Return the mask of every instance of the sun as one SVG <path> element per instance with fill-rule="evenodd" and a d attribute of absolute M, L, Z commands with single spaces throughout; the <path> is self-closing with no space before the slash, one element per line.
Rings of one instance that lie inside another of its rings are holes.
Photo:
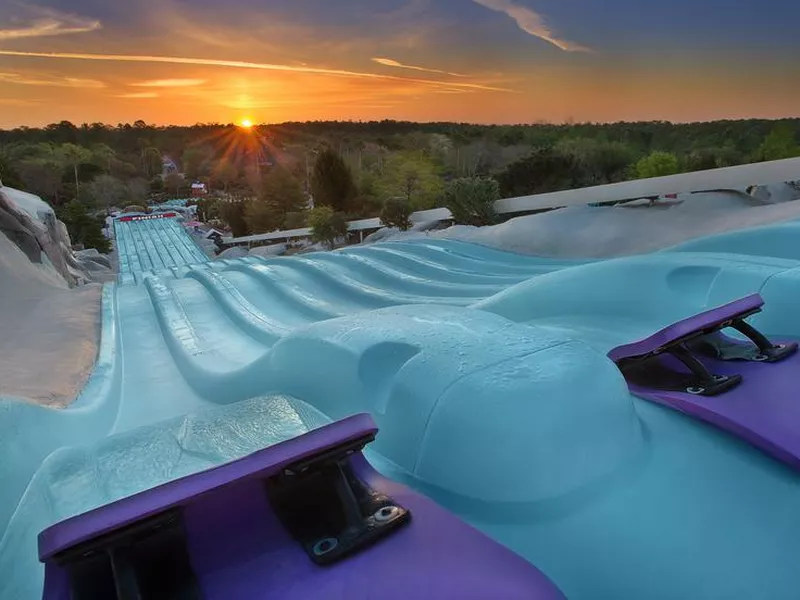
<path fill-rule="evenodd" d="M 253 125 L 252 121 L 249 119 L 243 119 L 240 123 L 240 127 L 244 128 L 245 129 L 250 129 Z"/>

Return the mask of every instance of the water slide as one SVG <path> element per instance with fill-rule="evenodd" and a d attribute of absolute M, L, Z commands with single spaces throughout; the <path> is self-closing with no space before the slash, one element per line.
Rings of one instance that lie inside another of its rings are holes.
<path fill-rule="evenodd" d="M 567 598 L 784 598 L 796 595 L 795 557 L 800 548 L 800 520 L 796 519 L 800 479 L 794 467 L 733 432 L 637 394 L 615 359 L 615 350 L 709 309 L 757 294 L 764 305 L 747 320 L 770 338 L 800 339 L 796 299 L 800 293 L 799 225 L 790 223 L 708 238 L 653 254 L 599 261 L 539 259 L 452 240 L 398 241 L 290 257 L 209 261 L 173 220 L 163 218 L 115 223 L 121 264 L 119 282 L 104 288 L 101 350 L 93 376 L 76 402 L 60 412 L 14 402 L 1 405 L 0 419 L 5 447 L 0 494 L 0 598 L 41 598 L 44 570 L 38 559 L 37 534 L 60 521 L 365 413 L 372 418 L 379 433 L 363 454 L 375 471 L 434 502 L 540 570 Z"/>

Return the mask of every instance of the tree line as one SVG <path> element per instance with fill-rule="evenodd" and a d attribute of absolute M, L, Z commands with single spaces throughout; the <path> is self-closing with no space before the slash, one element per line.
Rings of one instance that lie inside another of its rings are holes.
<path fill-rule="evenodd" d="M 287 123 L 244 130 L 233 125 L 201 124 L 190 127 L 157 127 L 140 121 L 112 126 L 99 123 L 76 125 L 65 121 L 40 128 L 0 129 L 0 177 L 6 185 L 24 188 L 45 198 L 61 210 L 99 212 L 112 206 L 135 205 L 189 195 L 191 182 L 203 181 L 213 194 L 199 204 L 203 219 L 228 224 L 234 236 L 307 226 L 312 222 L 332 236 L 350 219 L 381 216 L 384 222 L 405 229 L 411 211 L 447 205 L 458 222 L 483 224 L 495 221 L 488 206 L 497 198 L 533 194 L 648 177 L 800 156 L 800 119 L 776 121 L 751 120 L 682 124 L 662 122 L 595 124 L 485 126 L 455 123 L 363 122 L 325 122 Z M 164 165 L 176 165 L 174 173 Z"/>

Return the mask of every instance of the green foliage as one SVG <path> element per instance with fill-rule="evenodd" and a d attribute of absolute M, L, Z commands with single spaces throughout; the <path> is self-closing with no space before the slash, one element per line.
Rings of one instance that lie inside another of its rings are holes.
<path fill-rule="evenodd" d="M 433 207 L 441 194 L 443 189 L 443 181 L 439 175 L 437 166 L 423 153 L 418 151 L 393 154 L 386 162 L 382 175 L 378 183 L 379 194 L 385 199 L 403 197 L 414 210 L 421 210 Z"/>
<path fill-rule="evenodd" d="M 19 188 L 23 186 L 22 180 L 8 161 L 4 157 L 0 156 L 0 184 L 10 187 Z"/>
<path fill-rule="evenodd" d="M 183 168 L 186 178 L 193 181 L 204 175 L 208 175 L 211 171 L 211 163 L 213 159 L 214 153 L 213 149 L 205 145 L 200 146 L 193 146 L 186 149 L 183 153 L 182 158 Z"/>
<path fill-rule="evenodd" d="M 539 148 L 525 157 L 511 164 L 501 173 L 497 177 L 500 187 L 500 192 L 503 197 L 511 197 L 550 192 L 578 187 L 583 177 L 574 157 L 559 152 L 553 148 Z"/>
<path fill-rule="evenodd" d="M 212 179 L 215 180 L 222 185 L 224 190 L 227 192 L 230 184 L 238 180 L 239 172 L 236 166 L 227 160 L 223 159 L 215 166 L 212 172 Z"/>
<path fill-rule="evenodd" d="M 61 164 L 52 158 L 30 158 L 21 161 L 16 164 L 15 168 L 25 189 L 46 199 L 51 201 L 55 204 L 59 204 L 60 197 L 59 193 L 61 186 L 63 174 L 63 168 Z"/>
<path fill-rule="evenodd" d="M 409 203 L 405 198 L 389 198 L 385 203 L 380 215 L 381 222 L 388 227 L 396 227 L 402 231 L 407 230 L 411 225 L 410 216 L 413 212 Z"/>
<path fill-rule="evenodd" d="M 254 233 L 264 233 L 278 229 L 283 225 L 287 213 L 298 213 L 304 209 L 306 200 L 301 187 L 299 183 L 289 171 L 281 167 L 273 167 L 262 176 L 259 193 L 257 198 L 248 202 L 245 208 L 244 217 L 248 225 L 249 230 Z"/>
<path fill-rule="evenodd" d="M 778 123 L 766 137 L 755 153 L 756 160 L 763 161 L 778 160 L 800 156 L 800 147 L 796 140 L 795 129 L 788 123 Z"/>
<path fill-rule="evenodd" d="M 80 164 L 91 160 L 92 154 L 89 150 L 75 144 L 68 143 L 62 145 L 56 149 L 55 154 L 56 159 L 64 168 L 68 168 L 73 171 L 76 189 L 76 195 L 80 191 L 78 168 Z"/>
<path fill-rule="evenodd" d="M 311 231 L 312 237 L 315 241 L 327 244 L 329 248 L 332 248 L 337 238 L 347 235 L 347 223 L 343 214 L 339 212 L 335 212 L 330 206 L 319 206 L 309 211 L 308 221 Z"/>
<path fill-rule="evenodd" d="M 262 180 L 259 196 L 260 200 L 273 203 L 278 209 L 282 216 L 289 212 L 299 212 L 305 208 L 307 201 L 300 184 L 294 176 L 287 170 L 281 167 L 274 167 L 266 173 Z"/>
<path fill-rule="evenodd" d="M 128 198 L 126 191 L 126 185 L 118 179 L 110 175 L 105 174 L 97 177 L 90 183 L 84 187 L 80 196 L 82 201 L 93 206 L 107 208 L 117 205 L 122 202 L 131 203 L 135 203 L 144 198 Z"/>
<path fill-rule="evenodd" d="M 214 220 L 221 219 L 221 202 L 213 198 L 202 198 L 197 203 L 197 216 L 200 221 L 208 223 Z"/>
<path fill-rule="evenodd" d="M 219 205 L 220 218 L 231 228 L 233 237 L 240 237 L 248 235 L 251 233 L 245 216 L 246 202 L 221 202 Z"/>
<path fill-rule="evenodd" d="M 588 138 L 569 138 L 558 141 L 553 150 L 570 161 L 575 171 L 572 184 L 586 187 L 623 181 L 626 177 L 629 166 L 637 158 L 631 148 L 620 142 L 610 142 Z"/>
<path fill-rule="evenodd" d="M 180 190 L 186 183 L 184 179 L 180 174 L 176 173 L 168 173 L 164 179 L 164 186 L 167 191 L 173 193 L 178 197 Z"/>
<path fill-rule="evenodd" d="M 352 173 L 340 155 L 333 150 L 328 148 L 319 153 L 315 162 L 310 184 L 315 206 L 329 206 L 335 211 L 347 212 L 351 200 L 356 196 L 357 192 Z"/>
<path fill-rule="evenodd" d="M 144 173 L 149 179 L 161 174 L 163 168 L 161 152 L 156 148 L 152 147 L 144 148 L 142 159 Z"/>
<path fill-rule="evenodd" d="M 494 204 L 500 197 L 500 186 L 496 180 L 489 178 L 460 178 L 450 182 L 447 186 L 445 192 L 445 205 L 450 211 L 456 224 L 480 226 L 494 224 L 496 217 Z"/>
<path fill-rule="evenodd" d="M 279 229 L 284 217 L 276 203 L 270 200 L 263 200 L 258 198 L 245 202 L 244 217 L 248 230 L 254 234 L 258 234 L 270 232 Z"/>
<path fill-rule="evenodd" d="M 128 202 L 141 203 L 146 203 L 149 193 L 149 184 L 147 180 L 143 178 L 136 178 L 128 180 L 125 184 L 125 197 Z"/>
<path fill-rule="evenodd" d="M 102 232 L 103 220 L 90 216 L 85 206 L 77 201 L 71 201 L 58 211 L 58 217 L 66 226 L 72 242 L 76 244 L 82 244 L 87 248 L 95 248 L 102 253 L 110 252 L 110 243 L 104 236 Z"/>
<path fill-rule="evenodd" d="M 672 175 L 679 173 L 680 169 L 678 158 L 672 153 L 660 151 L 656 151 L 638 161 L 634 167 L 637 178 L 651 178 Z"/>
<path fill-rule="evenodd" d="M 287 212 L 284 218 L 283 228 L 288 230 L 293 229 L 298 229 L 307 227 L 307 211 L 301 211 L 299 212 Z"/>

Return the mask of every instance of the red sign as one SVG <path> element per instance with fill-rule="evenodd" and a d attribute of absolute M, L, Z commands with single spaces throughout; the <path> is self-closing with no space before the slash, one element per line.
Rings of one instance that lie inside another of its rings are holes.
<path fill-rule="evenodd" d="M 169 213 L 160 213 L 145 215 L 135 215 L 119 217 L 118 220 L 127 222 L 128 221 L 138 221 L 158 219 L 165 218 L 177 217 L 177 213 L 171 212 Z"/>

